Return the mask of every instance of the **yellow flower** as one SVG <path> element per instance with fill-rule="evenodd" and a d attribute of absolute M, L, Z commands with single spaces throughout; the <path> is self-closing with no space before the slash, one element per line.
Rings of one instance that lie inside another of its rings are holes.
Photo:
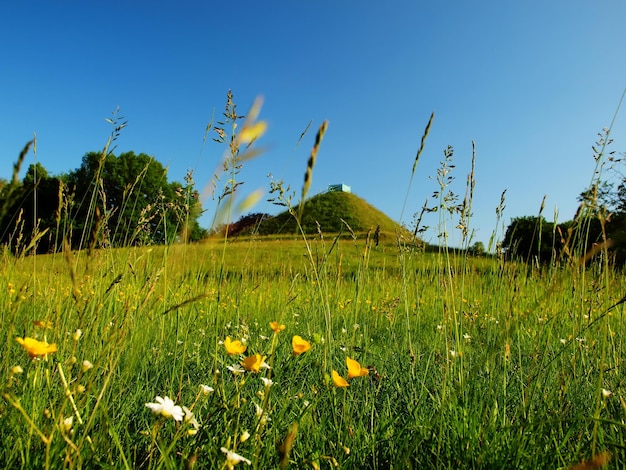
<path fill-rule="evenodd" d="M 367 368 L 362 368 L 359 362 L 348 357 L 346 357 L 346 362 L 348 369 L 348 379 L 368 375 L 369 371 Z"/>
<path fill-rule="evenodd" d="M 332 376 L 333 384 L 337 387 L 347 387 L 350 385 L 349 384 L 344 378 L 340 376 L 336 370 L 332 370 Z"/>
<path fill-rule="evenodd" d="M 267 128 L 267 123 L 264 121 L 259 121 L 249 125 L 245 125 L 242 129 L 239 135 L 239 139 L 241 143 L 246 144 L 250 143 L 255 140 L 259 138 L 266 132 Z"/>
<path fill-rule="evenodd" d="M 283 324 L 278 324 L 280 323 L 276 321 L 272 321 L 269 323 L 271 328 L 274 332 L 278 333 L 284 330 L 285 330 L 286 326 Z"/>
<path fill-rule="evenodd" d="M 246 346 L 242 344 L 239 340 L 232 341 L 230 337 L 227 337 L 224 342 L 224 345 L 227 353 L 230 355 L 242 354 L 246 350 Z"/>
<path fill-rule="evenodd" d="M 56 344 L 49 344 L 46 342 L 42 342 L 35 339 L 29 337 L 21 338 L 17 337 L 16 339 L 19 344 L 24 348 L 31 358 L 40 356 L 44 356 L 50 353 L 56 352 L 57 348 Z"/>
<path fill-rule="evenodd" d="M 254 372 L 259 372 L 261 368 L 268 367 L 265 362 L 266 356 L 262 356 L 262 355 L 257 353 L 257 354 L 247 357 L 243 360 L 241 364 L 246 370 Z"/>
<path fill-rule="evenodd" d="M 292 339 L 292 346 L 294 355 L 298 355 L 307 351 L 311 350 L 311 344 L 298 335 L 294 335 Z"/>

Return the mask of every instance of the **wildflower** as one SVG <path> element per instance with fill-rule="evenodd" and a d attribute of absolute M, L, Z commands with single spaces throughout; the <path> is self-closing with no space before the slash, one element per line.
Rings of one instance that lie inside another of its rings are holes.
<path fill-rule="evenodd" d="M 42 356 L 44 356 L 50 353 L 56 352 L 57 348 L 56 344 L 49 344 L 46 342 L 42 342 L 29 337 L 22 338 L 18 337 L 16 339 L 19 344 L 24 348 L 31 358 Z"/>
<path fill-rule="evenodd" d="M 213 392 L 214 390 L 212 387 L 202 384 L 201 383 L 200 388 L 202 393 L 206 395 L 207 395 Z"/>
<path fill-rule="evenodd" d="M 242 443 L 246 441 L 250 438 L 250 433 L 246 430 L 241 434 L 240 438 L 240 442 L 242 442 Z"/>
<path fill-rule="evenodd" d="M 272 330 L 276 333 L 278 333 L 284 330 L 285 330 L 286 326 L 283 324 L 279 324 L 279 322 L 275 321 L 271 321 L 269 324 Z"/>
<path fill-rule="evenodd" d="M 369 371 L 368 369 L 361 366 L 359 362 L 348 357 L 346 357 L 346 362 L 348 369 L 348 379 L 368 375 Z"/>
<path fill-rule="evenodd" d="M 73 335 L 73 337 L 74 341 L 78 341 L 82 335 L 82 331 L 81 329 L 77 329 Z"/>
<path fill-rule="evenodd" d="M 61 420 L 61 428 L 62 428 L 64 432 L 68 433 L 72 430 L 73 422 L 73 415 L 69 417 Z"/>
<path fill-rule="evenodd" d="M 463 337 L 465 340 L 469 341 L 471 340 L 471 336 L 468 334 L 466 332 L 463 336 Z"/>
<path fill-rule="evenodd" d="M 265 377 L 261 377 L 261 379 L 266 387 L 268 387 L 268 388 L 272 386 L 273 382 L 271 379 Z"/>
<path fill-rule="evenodd" d="M 154 414 L 161 415 L 167 418 L 172 418 L 176 421 L 182 421 L 184 416 L 182 408 L 174 403 L 170 398 L 166 396 L 162 398 L 158 395 L 155 399 L 157 403 L 146 403 L 146 407 L 150 408 Z"/>
<path fill-rule="evenodd" d="M 311 344 L 298 335 L 294 335 L 292 339 L 292 346 L 294 355 L 298 355 L 310 350 L 311 348 Z"/>
<path fill-rule="evenodd" d="M 340 376 L 336 370 L 332 370 L 332 376 L 333 384 L 337 387 L 347 387 L 350 385 L 349 384 L 344 378 Z"/>
<path fill-rule="evenodd" d="M 248 126 L 245 126 L 242 130 L 239 135 L 239 139 L 241 143 L 246 144 L 250 143 L 255 140 L 262 136 L 265 132 L 267 128 L 267 123 L 264 121 L 260 121 Z"/>
<path fill-rule="evenodd" d="M 262 355 L 257 353 L 257 354 L 248 357 L 243 360 L 241 364 L 246 370 L 254 372 L 259 372 L 261 368 L 270 368 L 265 362 L 266 356 L 262 356 Z"/>
<path fill-rule="evenodd" d="M 82 372 L 85 372 L 90 369 L 93 368 L 93 364 L 89 361 L 87 360 L 83 360 L 81 368 Z"/>
<path fill-rule="evenodd" d="M 234 452 L 230 451 L 224 447 L 221 447 L 221 451 L 226 454 L 226 466 L 229 470 L 233 470 L 234 466 L 242 462 L 246 463 L 247 465 L 251 465 L 251 461 L 238 454 Z"/>
<path fill-rule="evenodd" d="M 232 365 L 227 367 L 227 369 L 231 371 L 234 375 L 245 373 L 245 369 L 240 366 L 242 365 L 238 364 L 234 364 Z"/>
<path fill-rule="evenodd" d="M 255 409 L 255 414 L 262 424 L 264 424 L 271 420 L 271 419 L 264 410 L 261 406 L 256 403 L 254 403 Z"/>
<path fill-rule="evenodd" d="M 11 375 L 16 375 L 21 374 L 23 373 L 23 369 L 21 366 L 17 365 L 15 366 L 13 366 L 10 370 Z"/>
<path fill-rule="evenodd" d="M 192 426 L 193 429 L 190 429 L 188 432 L 189 435 L 193 435 L 197 433 L 200 427 L 200 426 L 193 413 L 190 409 L 185 406 L 182 407 L 182 408 L 184 412 L 184 421 Z"/>
<path fill-rule="evenodd" d="M 605 398 L 609 398 L 611 397 L 613 393 L 609 390 L 602 388 L 602 396 Z"/>
<path fill-rule="evenodd" d="M 246 351 L 246 346 L 241 343 L 241 341 L 235 340 L 233 342 L 229 336 L 224 340 L 224 346 L 228 355 L 236 355 L 241 354 Z"/>

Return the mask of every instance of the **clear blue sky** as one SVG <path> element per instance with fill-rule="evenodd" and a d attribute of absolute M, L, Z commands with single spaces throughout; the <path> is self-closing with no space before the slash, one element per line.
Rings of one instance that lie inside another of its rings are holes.
<path fill-rule="evenodd" d="M 227 89 L 233 89 L 239 112 L 244 113 L 258 94 L 266 100 L 261 115 L 270 125 L 261 142 L 269 146 L 267 153 L 243 167 L 244 190 L 269 187 L 268 172 L 299 191 L 316 128 L 327 118 L 329 125 L 313 175 L 312 194 L 340 181 L 392 218 L 399 220 L 420 138 L 431 112 L 437 114 L 409 195 L 403 219 L 406 223 L 438 186 L 434 178 L 447 144 L 455 147 L 454 191 L 462 197 L 472 154 L 471 141 L 477 142 L 476 185 L 472 223 L 477 239 L 486 243 L 496 227 L 495 213 L 502 191 L 507 189 L 504 223 L 517 216 L 537 214 L 543 195 L 547 195 L 545 214 L 550 221 L 557 206 L 560 221 L 573 218 L 577 195 L 588 186 L 594 168 L 591 147 L 601 129 L 609 125 L 626 84 L 626 4 L 623 0 L 495 1 L 265 1 L 261 2 L 155 1 L 62 1 L 1 2 L 0 9 L 0 177 L 9 178 L 12 164 L 24 144 L 37 132 L 37 160 L 55 175 L 78 167 L 85 152 L 102 149 L 111 129 L 105 121 L 117 107 L 129 123 L 120 136 L 117 153 L 130 150 L 150 154 L 169 167 L 169 179 L 182 181 L 187 170 L 192 168 L 199 189 L 208 184 L 224 150 L 216 143 L 201 144 L 207 123 L 223 111 Z M 623 108 L 613 130 L 616 151 L 626 150 L 626 112 Z M 311 119 L 314 125 L 299 147 L 295 143 Z M 210 222 L 215 202 L 207 200 L 204 226 Z M 272 205 L 260 203 L 254 211 L 279 212 Z M 425 223 L 437 226 L 436 216 Z M 433 231 L 426 240 L 437 241 Z"/>

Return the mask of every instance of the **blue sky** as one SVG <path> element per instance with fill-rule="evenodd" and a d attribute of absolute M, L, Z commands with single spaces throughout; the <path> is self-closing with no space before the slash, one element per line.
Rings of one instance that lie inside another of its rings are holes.
<path fill-rule="evenodd" d="M 454 147 L 453 191 L 462 198 L 472 153 L 472 139 L 476 142 L 476 184 L 471 227 L 485 245 L 496 228 L 495 210 L 506 188 L 505 226 L 512 217 L 536 214 L 546 194 L 545 218 L 572 219 L 578 194 L 589 185 L 594 168 L 591 148 L 602 128 L 609 125 L 626 85 L 626 3 L 621 0 L 570 0 L 511 2 L 481 1 L 314 2 L 78 1 L 1 2 L 0 8 L 0 159 L 0 177 L 9 178 L 13 162 L 24 144 L 37 132 L 37 160 L 55 175 L 78 167 L 85 152 L 101 150 L 111 130 L 106 120 L 117 107 L 128 122 L 118 141 L 116 153 L 132 150 L 152 155 L 169 168 L 169 179 L 181 181 L 190 168 L 200 189 L 209 183 L 224 149 L 212 141 L 203 146 L 204 130 L 214 112 L 217 118 L 224 109 L 226 91 L 232 88 L 239 111 L 244 114 L 258 94 L 265 98 L 261 115 L 270 125 L 261 142 L 269 150 L 242 169 L 243 190 L 269 189 L 269 173 L 299 191 L 316 130 L 325 118 L 330 122 L 313 175 L 311 193 L 325 190 L 328 184 L 343 183 L 380 210 L 399 221 L 417 148 L 431 112 L 436 116 L 401 218 L 406 224 L 438 187 L 435 178 L 446 146 Z M 626 151 L 626 110 L 622 110 L 613 128 L 614 150 Z M 277 213 L 279 208 L 261 202 L 253 211 Z M 203 224 L 209 225 L 215 203 L 208 199 Z M 312 128 L 298 147 L 299 136 L 312 119 Z M 454 245 L 456 217 L 448 223 Z M 436 242 L 436 231 L 429 231 L 425 239 Z M 437 227 L 437 216 L 425 222 Z"/>

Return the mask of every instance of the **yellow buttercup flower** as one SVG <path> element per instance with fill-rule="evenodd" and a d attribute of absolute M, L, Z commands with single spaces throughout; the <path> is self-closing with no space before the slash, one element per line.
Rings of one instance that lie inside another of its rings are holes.
<path fill-rule="evenodd" d="M 361 366 L 359 362 L 348 357 L 346 357 L 346 362 L 348 369 L 348 380 L 355 377 L 359 377 L 368 375 L 369 371 L 368 369 Z"/>
<path fill-rule="evenodd" d="M 298 335 L 294 335 L 292 339 L 292 347 L 294 355 L 298 355 L 310 350 L 311 348 L 311 344 Z"/>
<path fill-rule="evenodd" d="M 43 356 L 55 352 L 57 352 L 57 348 L 56 344 L 50 344 L 46 342 L 39 341 L 35 339 L 28 337 L 23 338 L 17 337 L 16 340 L 24 348 L 31 358 Z"/>
<path fill-rule="evenodd" d="M 332 370 L 332 377 L 333 383 L 335 387 L 347 387 L 350 385 L 349 384 L 344 378 L 340 376 L 336 370 Z"/>
<path fill-rule="evenodd" d="M 247 357 L 242 361 L 241 365 L 247 370 L 253 372 L 259 372 L 261 368 L 268 367 L 265 362 L 266 356 L 262 356 L 262 355 L 257 353 L 257 354 Z"/>
<path fill-rule="evenodd" d="M 224 346 L 228 355 L 236 355 L 241 354 L 246 351 L 246 346 L 242 344 L 239 340 L 232 341 L 230 337 L 226 337 L 224 341 Z"/>
<path fill-rule="evenodd" d="M 286 326 L 283 324 L 279 324 L 279 322 L 275 321 L 271 321 L 269 324 L 272 330 L 277 333 L 282 331 L 285 330 Z"/>

